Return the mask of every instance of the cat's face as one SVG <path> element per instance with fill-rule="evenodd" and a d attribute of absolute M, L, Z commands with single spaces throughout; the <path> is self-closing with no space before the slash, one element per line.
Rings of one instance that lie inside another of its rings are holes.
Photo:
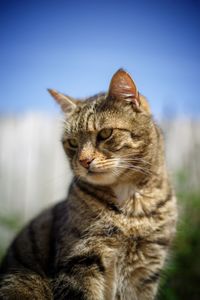
<path fill-rule="evenodd" d="M 138 95 L 135 85 L 127 88 L 127 80 L 129 85 L 133 85 L 133 81 L 126 72 L 119 70 L 113 77 L 108 94 L 100 95 L 82 102 L 70 100 L 70 105 L 66 106 L 64 110 L 67 114 L 63 137 L 63 146 L 68 156 L 73 171 L 76 177 L 94 184 L 105 185 L 110 185 L 114 184 L 120 180 L 125 180 L 131 177 L 148 175 L 149 167 L 151 163 L 151 151 L 153 139 L 152 131 L 153 125 L 146 101 Z M 57 96 L 57 100 L 63 108 L 66 102 L 60 103 L 64 96 L 51 90 L 54 97 Z M 122 81 L 125 85 L 121 94 L 119 88 Z M 145 108 L 141 107 L 141 101 L 145 101 L 143 105 Z M 125 93 L 126 100 L 122 99 Z"/>

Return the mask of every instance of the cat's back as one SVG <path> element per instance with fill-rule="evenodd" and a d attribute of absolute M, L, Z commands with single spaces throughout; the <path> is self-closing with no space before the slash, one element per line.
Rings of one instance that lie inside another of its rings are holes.
<path fill-rule="evenodd" d="M 0 266 L 0 274 L 4 274 L 16 269 L 17 270 L 21 269 L 30 270 L 34 271 L 42 275 L 50 273 L 53 267 L 53 263 L 52 259 L 54 255 L 55 247 L 55 241 L 57 232 L 55 227 L 58 227 L 58 223 L 62 222 L 62 218 L 63 212 L 66 208 L 66 200 L 58 203 L 52 207 L 45 210 L 35 218 L 25 227 L 21 231 L 14 240 L 8 250 L 6 255 L 3 260 Z"/>

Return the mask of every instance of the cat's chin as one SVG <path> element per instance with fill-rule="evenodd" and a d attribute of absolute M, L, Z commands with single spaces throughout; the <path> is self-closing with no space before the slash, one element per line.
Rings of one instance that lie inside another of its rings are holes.
<path fill-rule="evenodd" d="M 114 175 L 107 172 L 90 172 L 92 173 L 88 173 L 85 177 L 85 180 L 90 183 L 100 185 L 107 185 L 105 186 L 111 185 L 115 183 L 117 179 Z"/>

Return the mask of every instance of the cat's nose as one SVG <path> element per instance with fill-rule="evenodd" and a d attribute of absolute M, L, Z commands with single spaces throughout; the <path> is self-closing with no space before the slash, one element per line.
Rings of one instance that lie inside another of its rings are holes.
<path fill-rule="evenodd" d="M 80 164 L 85 168 L 88 169 L 90 165 L 90 164 L 93 160 L 93 158 L 87 158 L 85 159 L 79 159 Z"/>

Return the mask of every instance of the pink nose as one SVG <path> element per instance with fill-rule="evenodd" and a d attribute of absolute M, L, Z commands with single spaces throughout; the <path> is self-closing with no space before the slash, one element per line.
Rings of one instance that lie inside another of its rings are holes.
<path fill-rule="evenodd" d="M 93 160 L 93 158 L 87 158 L 85 159 L 79 159 L 80 164 L 85 168 L 88 169 L 90 165 L 90 164 Z"/>

